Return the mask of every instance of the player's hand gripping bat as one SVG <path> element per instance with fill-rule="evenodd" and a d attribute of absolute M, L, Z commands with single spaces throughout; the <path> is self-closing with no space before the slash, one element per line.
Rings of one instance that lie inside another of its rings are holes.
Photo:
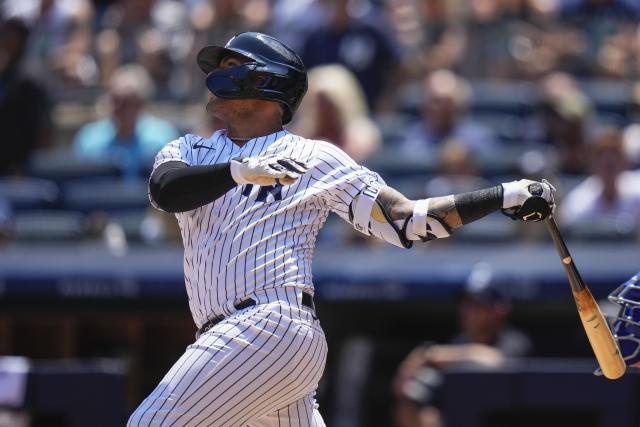
<path fill-rule="evenodd" d="M 546 225 L 555 245 L 567 274 L 579 315 L 592 348 L 604 376 L 610 379 L 617 379 L 624 374 L 626 367 L 625 363 L 621 355 L 617 344 L 603 315 L 590 291 L 582 279 L 570 254 L 553 217 L 549 216 L 545 221 Z"/>

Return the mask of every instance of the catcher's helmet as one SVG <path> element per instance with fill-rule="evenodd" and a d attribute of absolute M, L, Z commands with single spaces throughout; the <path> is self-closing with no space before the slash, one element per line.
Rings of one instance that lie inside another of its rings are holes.
<path fill-rule="evenodd" d="M 230 39 L 224 47 L 218 46 L 207 46 L 200 50 L 197 56 L 198 65 L 207 75 L 206 84 L 210 91 L 218 97 L 228 99 L 259 99 L 281 102 L 284 106 L 283 124 L 288 124 L 307 90 L 307 74 L 303 63 L 299 56 L 290 48 L 275 38 L 265 34 L 254 32 L 245 32 L 236 35 Z M 222 59 L 230 53 L 235 53 L 247 58 L 249 62 L 225 69 L 215 70 Z"/>
<path fill-rule="evenodd" d="M 609 296 L 609 300 L 621 306 L 619 311 L 614 320 L 613 329 L 613 333 L 617 340 L 623 357 L 627 365 L 630 366 L 640 362 L 640 272 L 613 291 Z"/>

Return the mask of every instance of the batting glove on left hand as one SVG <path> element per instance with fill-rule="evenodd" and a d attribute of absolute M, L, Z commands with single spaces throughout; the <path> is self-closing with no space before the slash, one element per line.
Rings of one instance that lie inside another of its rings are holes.
<path fill-rule="evenodd" d="M 232 159 L 230 162 L 231 175 L 236 182 L 241 185 L 248 184 L 253 184 L 261 186 L 268 186 L 278 183 L 282 185 L 291 185 L 303 174 L 309 169 L 308 165 L 303 162 L 287 157 L 279 155 L 271 154 L 241 159 Z"/>
<path fill-rule="evenodd" d="M 503 190 L 503 201 L 502 212 L 513 219 L 518 219 L 524 221 L 540 221 L 553 214 L 555 207 L 554 195 L 556 190 L 549 182 L 543 179 L 541 182 L 523 179 L 502 184 Z"/>

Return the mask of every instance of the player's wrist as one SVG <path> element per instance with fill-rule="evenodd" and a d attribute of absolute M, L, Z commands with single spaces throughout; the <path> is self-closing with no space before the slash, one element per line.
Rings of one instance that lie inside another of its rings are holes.
<path fill-rule="evenodd" d="M 454 195 L 454 203 L 462 224 L 468 224 L 484 217 L 498 210 L 503 206 L 504 190 L 502 186 L 499 185 L 489 188 Z"/>
<path fill-rule="evenodd" d="M 431 204 L 434 199 L 421 199 L 414 202 L 412 216 L 406 220 L 403 229 L 405 236 L 408 240 L 416 240 L 427 241 L 435 239 L 448 238 L 451 234 L 452 230 L 444 221 L 435 214 L 431 212 Z"/>
<path fill-rule="evenodd" d="M 232 177 L 235 182 L 240 185 L 244 185 L 250 183 L 245 177 L 242 171 L 243 165 L 243 159 L 231 159 L 229 163 L 230 171 Z"/>
<path fill-rule="evenodd" d="M 502 208 L 505 209 L 514 208 L 512 207 L 520 206 L 526 198 L 526 196 L 523 192 L 523 184 L 519 181 L 512 181 L 510 182 L 502 183 L 501 186 L 503 190 L 502 193 Z"/>

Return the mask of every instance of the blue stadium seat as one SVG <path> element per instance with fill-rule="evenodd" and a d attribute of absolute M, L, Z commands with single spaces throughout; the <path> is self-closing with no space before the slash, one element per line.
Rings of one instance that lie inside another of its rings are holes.
<path fill-rule="evenodd" d="M 580 87 L 593 102 L 598 115 L 609 116 L 609 121 L 617 116 L 617 120 L 626 120 L 629 116 L 633 102 L 633 98 L 635 91 L 633 82 L 620 80 L 610 80 L 597 79 L 593 80 L 580 80 Z"/>
<path fill-rule="evenodd" d="M 146 214 L 146 209 L 123 209 L 110 212 L 109 215 L 110 220 L 120 225 L 125 233 L 127 240 L 134 241 L 138 241 L 142 240 L 141 227 Z"/>
<path fill-rule="evenodd" d="M 362 164 L 382 175 L 385 179 L 392 176 L 408 176 L 418 174 L 425 174 L 432 173 L 435 169 L 437 165 L 437 159 L 432 157 L 409 157 L 393 147 L 387 146 L 377 152 Z"/>
<path fill-rule="evenodd" d="M 74 241 L 82 239 L 85 235 L 87 231 L 88 224 L 86 216 L 80 212 L 53 210 L 36 210 L 32 210 L 16 213 L 14 220 L 14 237 L 16 241 L 37 241 L 41 242 L 52 241 Z"/>
<path fill-rule="evenodd" d="M 460 228 L 455 231 L 455 243 L 480 243 L 478 244 L 505 242 L 512 241 L 518 237 L 521 223 L 513 221 L 499 213 L 494 213 L 479 220 Z"/>
<path fill-rule="evenodd" d="M 148 179 L 141 179 L 132 181 L 120 179 L 106 179 L 81 180 L 69 181 L 63 185 L 63 200 L 64 206 L 68 209 L 86 212 L 101 210 L 110 211 L 120 209 L 143 209 L 148 206 Z"/>
<path fill-rule="evenodd" d="M 113 162 L 104 160 L 94 160 L 78 159 L 71 150 L 63 149 L 65 150 L 54 150 L 39 152 L 35 153 L 30 161 L 29 168 L 29 176 L 49 179 L 58 182 L 64 182 L 68 180 L 98 177 L 116 177 L 121 175 L 121 170 Z"/>
<path fill-rule="evenodd" d="M 48 180 L 33 178 L 23 178 L 5 177 L 0 179 L 0 199 L 7 201 L 14 210 L 51 207 L 58 201 L 59 195 L 59 187 L 53 182 Z"/>
<path fill-rule="evenodd" d="M 537 99 L 535 86 L 531 83 L 527 82 L 516 82 L 485 80 L 470 81 L 472 89 L 472 96 L 470 109 L 473 114 L 486 113 L 501 113 L 513 115 L 525 116 L 531 113 Z"/>

